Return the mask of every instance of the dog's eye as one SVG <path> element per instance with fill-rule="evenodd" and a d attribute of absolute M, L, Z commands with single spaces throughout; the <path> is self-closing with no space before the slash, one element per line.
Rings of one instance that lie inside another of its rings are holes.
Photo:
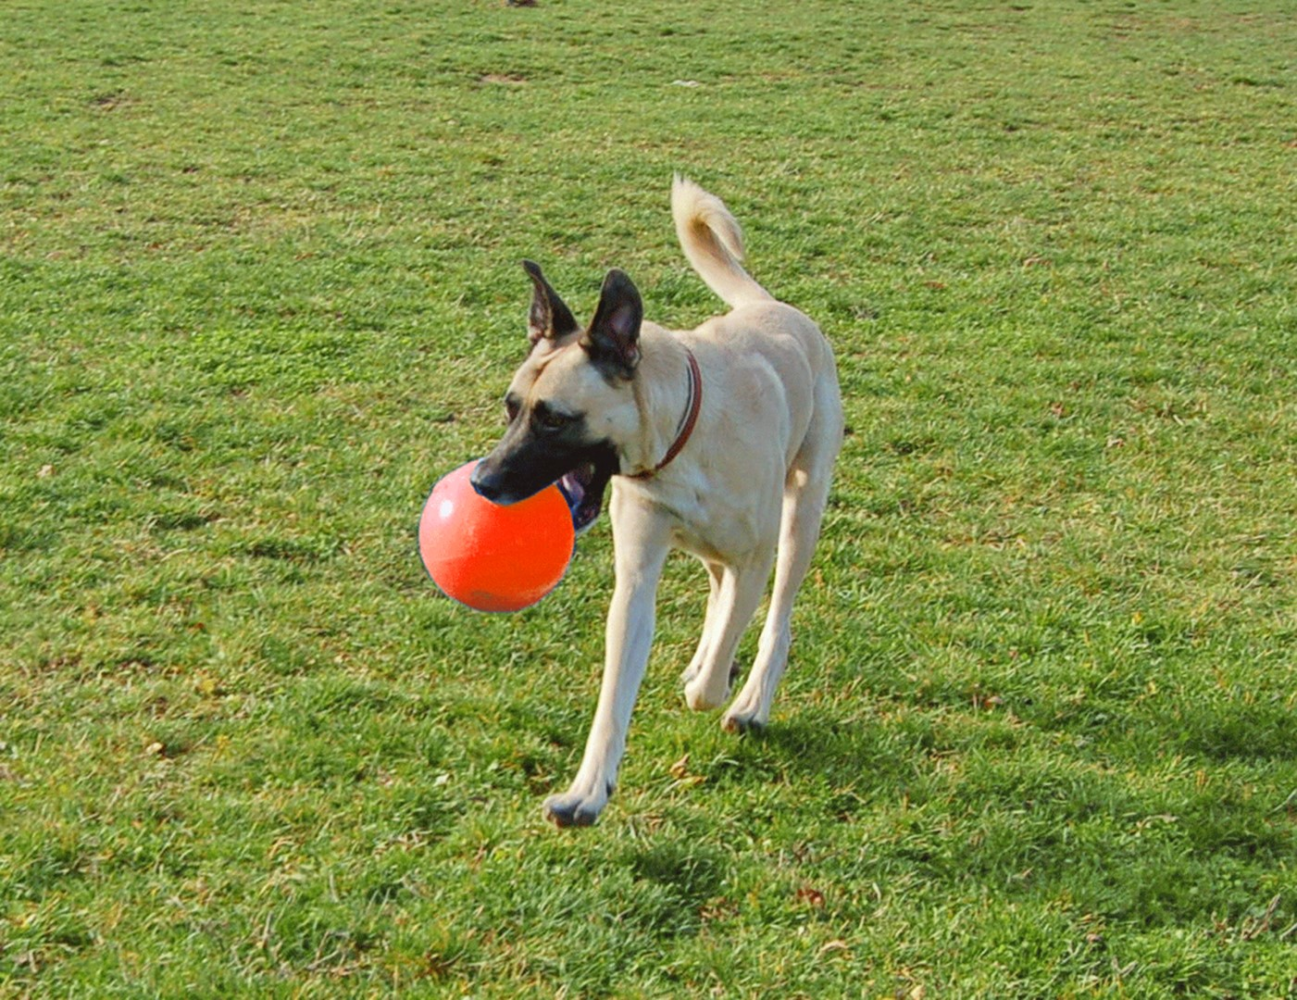
<path fill-rule="evenodd" d="M 572 422 L 574 418 L 570 415 L 553 409 L 543 404 L 538 404 L 533 411 L 533 418 L 540 427 L 549 430 L 555 430 L 563 428 Z"/>
<path fill-rule="evenodd" d="M 505 399 L 506 414 L 508 422 L 511 423 L 516 419 L 521 409 L 521 405 L 515 397 L 510 396 Z"/>

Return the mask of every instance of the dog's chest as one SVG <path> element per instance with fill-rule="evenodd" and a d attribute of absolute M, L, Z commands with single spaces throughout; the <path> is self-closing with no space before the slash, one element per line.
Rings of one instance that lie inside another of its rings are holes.
<path fill-rule="evenodd" d="M 682 549 L 708 561 L 732 562 L 753 551 L 763 540 L 774 537 L 778 524 L 779 502 L 765 502 L 751 490 L 734 490 L 723 484 L 709 481 L 689 482 L 689 477 L 682 481 L 665 481 L 616 483 L 614 488 L 624 492 L 626 501 L 637 508 L 638 513 L 648 513 L 667 522 L 673 547 Z M 613 531 L 618 529 L 617 505 L 614 505 Z"/>

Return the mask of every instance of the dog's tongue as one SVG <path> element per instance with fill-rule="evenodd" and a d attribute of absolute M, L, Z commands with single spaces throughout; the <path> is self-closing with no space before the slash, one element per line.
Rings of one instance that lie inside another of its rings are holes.
<path fill-rule="evenodd" d="M 579 514 L 587 492 L 588 476 L 584 467 L 568 473 L 561 478 L 558 483 L 559 488 L 568 504 L 575 526 L 580 528 L 579 519 Z"/>
<path fill-rule="evenodd" d="M 599 472 L 593 463 L 585 463 L 568 473 L 559 480 L 558 485 L 569 506 L 575 530 L 579 533 L 589 527 L 598 517 L 602 504 L 602 484 L 595 484 Z"/>

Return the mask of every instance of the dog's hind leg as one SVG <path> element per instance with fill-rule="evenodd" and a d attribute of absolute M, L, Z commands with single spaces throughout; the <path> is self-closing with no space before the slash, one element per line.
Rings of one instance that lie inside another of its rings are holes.
<path fill-rule="evenodd" d="M 734 658 L 739 642 L 763 595 L 774 558 L 773 548 L 756 552 L 742 563 L 722 569 L 719 590 L 707 616 L 701 659 L 694 674 L 685 684 L 685 698 L 690 708 L 701 710 L 719 707 L 728 695 L 732 679 Z"/>
<path fill-rule="evenodd" d="M 790 620 L 795 596 L 807 573 L 818 536 L 829 490 L 831 470 L 841 442 L 842 420 L 835 392 L 827 394 L 825 410 L 819 411 L 786 482 L 774 583 L 769 611 L 763 628 L 754 665 L 742 690 L 722 718 L 722 727 L 733 733 L 767 725 L 774 693 L 786 667 L 791 638 Z"/>
<path fill-rule="evenodd" d="M 702 560 L 708 574 L 709 582 L 709 590 L 702 632 L 697 649 L 688 667 L 683 674 L 681 679 L 687 688 L 694 679 L 698 677 L 708 659 L 708 655 L 719 628 L 718 621 L 719 617 L 718 610 L 723 579 L 724 567 L 719 563 L 707 560 Z M 690 705 L 699 709 L 714 706 Z"/>
<path fill-rule="evenodd" d="M 744 686 L 722 719 L 722 727 L 729 731 L 741 731 L 762 726 L 768 723 L 774 691 L 785 669 L 791 640 L 790 620 L 794 598 L 808 568 L 818 533 L 827 486 L 808 482 L 797 486 L 791 486 L 784 510 L 775 580 L 769 611 L 762 632 L 754 665 Z"/>

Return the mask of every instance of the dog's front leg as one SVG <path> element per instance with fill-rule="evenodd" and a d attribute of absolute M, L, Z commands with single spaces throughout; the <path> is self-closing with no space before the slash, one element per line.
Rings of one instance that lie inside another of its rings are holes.
<path fill-rule="evenodd" d="M 624 750 L 630 718 L 648 660 L 654 631 L 656 590 L 668 550 L 667 531 L 649 515 L 618 517 L 614 506 L 615 586 L 607 622 L 605 662 L 598 704 L 578 774 L 567 792 L 546 799 L 543 814 L 559 827 L 593 825 L 613 791 Z"/>

